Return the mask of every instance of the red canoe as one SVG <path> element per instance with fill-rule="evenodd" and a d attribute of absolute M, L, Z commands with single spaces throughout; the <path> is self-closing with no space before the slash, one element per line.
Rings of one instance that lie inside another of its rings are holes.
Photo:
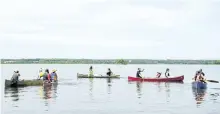
<path fill-rule="evenodd" d="M 157 82 L 182 82 L 184 79 L 184 75 L 180 76 L 178 76 L 166 78 L 167 77 L 163 78 L 140 78 L 129 76 L 128 77 L 128 81 L 142 81 Z"/>

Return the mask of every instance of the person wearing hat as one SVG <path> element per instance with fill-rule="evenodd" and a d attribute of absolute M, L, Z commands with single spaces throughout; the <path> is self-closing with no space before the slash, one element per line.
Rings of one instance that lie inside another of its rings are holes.
<path fill-rule="evenodd" d="M 138 70 L 136 74 L 136 77 L 141 78 L 142 78 L 141 72 L 143 72 L 144 70 L 144 69 L 141 71 L 141 68 L 138 68 Z"/>
<path fill-rule="evenodd" d="M 51 80 L 53 81 L 57 81 L 57 77 L 58 79 L 56 71 L 58 70 L 54 69 L 53 68 L 51 75 Z"/>
<path fill-rule="evenodd" d="M 168 77 L 170 76 L 169 69 L 168 67 L 165 72 L 165 77 L 169 78 Z"/>
<path fill-rule="evenodd" d="M 18 83 L 20 74 L 18 70 L 14 70 L 14 72 L 11 79 L 12 84 L 17 84 Z"/>

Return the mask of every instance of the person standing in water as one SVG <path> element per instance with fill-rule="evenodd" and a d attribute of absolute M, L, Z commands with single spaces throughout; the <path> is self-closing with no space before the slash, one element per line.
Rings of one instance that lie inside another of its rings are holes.
<path fill-rule="evenodd" d="M 168 67 L 165 72 L 165 77 L 168 78 L 170 76 L 169 69 Z"/>
<path fill-rule="evenodd" d="M 113 74 L 113 73 L 110 68 L 108 68 L 108 72 L 107 73 L 106 72 L 107 76 L 112 76 Z"/>
<path fill-rule="evenodd" d="M 136 77 L 141 78 L 142 78 L 141 72 L 143 72 L 144 70 L 144 69 L 141 71 L 141 68 L 138 68 L 138 70 L 136 74 Z"/>
<path fill-rule="evenodd" d="M 43 80 L 46 81 L 51 82 L 51 76 L 49 72 L 49 69 L 46 69 L 44 75 L 43 76 Z"/>
<path fill-rule="evenodd" d="M 90 66 L 89 71 L 89 76 L 93 76 L 94 75 L 93 72 L 93 68 L 94 67 Z"/>
<path fill-rule="evenodd" d="M 56 82 L 58 78 L 57 75 L 56 71 L 58 70 L 54 69 L 53 68 L 51 75 L 50 73 L 51 77 L 51 80 L 55 82 Z"/>

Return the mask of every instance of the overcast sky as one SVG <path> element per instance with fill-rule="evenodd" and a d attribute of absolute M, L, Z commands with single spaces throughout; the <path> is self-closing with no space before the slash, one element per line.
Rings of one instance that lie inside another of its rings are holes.
<path fill-rule="evenodd" d="M 113 58 L 134 58 L 163 59 L 220 59 L 220 12 L 220 0 L 0 0 L 0 42 L 1 58 L 100 58 L 104 59 Z"/>

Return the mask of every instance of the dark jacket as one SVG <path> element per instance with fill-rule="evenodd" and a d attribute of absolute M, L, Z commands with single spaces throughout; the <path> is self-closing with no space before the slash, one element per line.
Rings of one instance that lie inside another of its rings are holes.
<path fill-rule="evenodd" d="M 20 80 L 19 79 L 20 74 L 18 73 L 14 73 L 11 79 L 12 83 L 16 83 Z"/>

